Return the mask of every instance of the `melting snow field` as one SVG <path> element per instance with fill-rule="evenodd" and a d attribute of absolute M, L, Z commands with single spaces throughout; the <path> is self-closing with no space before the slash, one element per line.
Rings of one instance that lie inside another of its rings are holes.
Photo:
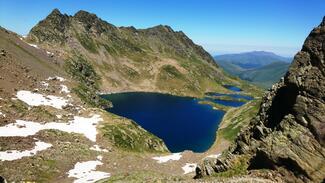
<path fill-rule="evenodd" d="M 21 151 L 14 150 L 0 151 L 0 160 L 3 161 L 10 161 L 20 159 L 24 157 L 33 156 L 39 151 L 42 151 L 47 149 L 51 147 L 53 145 L 44 142 L 38 141 L 34 143 L 37 145 L 31 150 L 27 150 Z"/>
<path fill-rule="evenodd" d="M 186 163 L 186 165 L 182 167 L 182 168 L 184 172 L 184 174 L 188 174 L 189 173 L 194 172 L 197 166 L 197 164 L 195 163 Z"/>
<path fill-rule="evenodd" d="M 163 156 L 155 157 L 151 158 L 158 161 L 158 163 L 165 163 L 171 160 L 178 160 L 182 157 L 181 153 L 174 153 L 171 155 Z"/>
<path fill-rule="evenodd" d="M 99 121 L 103 121 L 100 115 L 94 115 L 88 118 L 78 116 L 74 116 L 74 119 L 66 123 L 59 123 L 55 122 L 41 123 L 30 121 L 18 120 L 14 123 L 8 124 L 4 126 L 0 126 L 0 137 L 8 137 L 17 136 L 24 137 L 33 135 L 42 130 L 52 129 L 59 130 L 70 133 L 78 133 L 83 135 L 91 141 L 96 142 L 97 131 L 96 127 Z M 86 182 L 91 183 L 106 178 L 110 177 L 110 173 L 96 171 L 96 167 L 104 164 L 100 161 L 104 158 L 100 154 L 95 161 L 79 162 L 75 164 L 74 168 L 67 173 L 69 178 L 70 177 L 76 178 L 75 183 L 84 183 Z M 31 106 L 37 106 L 44 105 L 51 106 L 58 109 L 61 109 L 68 104 L 68 100 L 64 99 L 65 98 L 49 95 L 47 96 L 29 91 L 22 90 L 17 92 L 17 98 Z M 38 152 L 52 147 L 52 144 L 44 143 L 46 142 L 37 141 L 35 147 L 31 150 L 14 150 L 0 151 L 0 161 L 10 161 L 20 159 L 24 157 L 33 156 Z M 97 144 L 89 148 L 95 151 L 104 152 L 108 152 L 108 149 L 100 148 Z M 50 77 L 46 80 L 57 80 L 61 82 L 65 81 L 65 79 L 61 77 L 56 76 L 54 77 Z M 62 84 L 60 93 L 70 93 L 68 87 Z M 44 81 L 40 84 L 45 87 L 49 87 L 49 83 Z M 1 111 L 0 110 L 0 115 L 6 116 Z M 60 120 L 63 115 L 57 115 Z M 36 45 L 30 45 L 36 47 Z"/>
<path fill-rule="evenodd" d="M 32 44 L 28 43 L 29 45 L 33 47 L 38 49 L 38 46 L 36 44 Z"/>
<path fill-rule="evenodd" d="M 93 161 L 79 162 L 75 164 L 74 168 L 68 172 L 68 177 L 78 178 L 75 181 L 74 179 L 74 183 L 86 183 L 84 182 L 92 183 L 102 179 L 110 177 L 110 173 L 103 172 L 99 171 L 96 171 L 96 166 L 104 164 L 100 161 L 98 161 L 101 159 L 100 157 L 98 158 L 100 159 L 95 161 Z"/>
<path fill-rule="evenodd" d="M 62 109 L 62 107 L 67 105 L 68 104 L 68 100 L 64 99 L 65 98 L 50 95 L 46 96 L 41 95 L 43 94 L 35 93 L 29 91 L 21 90 L 23 91 L 18 91 L 16 96 L 17 96 L 18 99 L 26 103 L 31 106 L 37 106 L 44 105 L 51 106 L 58 109 Z"/>
<path fill-rule="evenodd" d="M 206 157 L 210 158 L 217 158 L 222 154 L 216 154 L 214 155 L 210 155 Z"/>
<path fill-rule="evenodd" d="M 62 84 L 59 86 L 61 86 L 61 90 L 60 93 L 70 93 L 70 92 L 67 86 Z"/>
<path fill-rule="evenodd" d="M 14 123 L 9 124 L 5 126 L 0 127 L 0 137 L 19 136 L 24 136 L 24 137 L 28 136 L 33 135 L 42 130 L 50 129 L 54 129 L 59 130 L 70 133 L 77 133 L 82 134 L 90 140 L 95 142 L 97 133 L 96 126 L 98 122 L 102 120 L 102 119 L 99 115 L 95 115 L 90 118 L 87 118 L 75 116 L 74 120 L 70 121 L 67 123 L 59 123 L 53 122 L 42 124 L 35 122 L 28 121 L 18 120 Z"/>

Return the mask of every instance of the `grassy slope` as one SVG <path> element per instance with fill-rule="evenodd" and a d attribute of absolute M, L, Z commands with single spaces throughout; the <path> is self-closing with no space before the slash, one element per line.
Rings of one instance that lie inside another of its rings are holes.
<path fill-rule="evenodd" d="M 238 108 L 232 108 L 227 111 L 222 120 L 217 131 L 217 134 L 216 141 L 213 146 L 217 146 L 224 141 L 229 142 L 233 142 L 240 130 L 249 124 L 249 121 L 255 116 L 258 111 L 260 103 L 260 99 L 258 98 L 253 100 Z"/>

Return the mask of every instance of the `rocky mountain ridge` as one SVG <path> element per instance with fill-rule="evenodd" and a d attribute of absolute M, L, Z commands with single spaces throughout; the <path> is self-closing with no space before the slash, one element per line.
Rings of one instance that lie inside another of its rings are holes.
<path fill-rule="evenodd" d="M 43 20 L 38 23 L 30 32 L 27 37 L 27 41 L 37 45 L 58 55 L 65 60 L 73 59 L 77 57 L 81 57 L 93 66 L 100 77 L 100 90 L 104 92 L 137 91 L 154 91 L 182 95 L 201 96 L 205 91 L 218 90 L 225 90 L 222 86 L 225 83 L 231 83 L 237 85 L 242 85 L 240 81 L 225 76 L 213 59 L 202 47 L 197 45 L 181 31 L 175 31 L 169 26 L 160 25 L 146 29 L 136 29 L 133 27 L 117 27 L 99 18 L 95 15 L 82 10 L 71 16 L 62 13 L 56 9 Z"/>
<path fill-rule="evenodd" d="M 209 175 L 230 175 L 235 169 L 239 173 L 245 174 L 249 172 L 270 177 L 273 175 L 280 177 L 286 182 L 320 182 L 324 181 L 325 175 L 325 147 L 324 149 L 325 131 L 325 68 L 325 16 L 320 25 L 313 29 L 305 41 L 301 51 L 297 53 L 291 66 L 283 79 L 278 83 L 272 86 L 269 92 L 263 97 L 261 107 L 257 116 L 250 123 L 249 127 L 240 133 L 235 142 L 228 152 L 225 152 L 221 158 L 204 160 L 196 169 L 197 177 L 203 177 Z"/>

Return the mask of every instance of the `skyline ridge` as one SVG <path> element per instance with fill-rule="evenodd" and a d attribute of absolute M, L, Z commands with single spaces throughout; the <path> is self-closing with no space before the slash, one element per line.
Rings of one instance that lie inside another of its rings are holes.
<path fill-rule="evenodd" d="M 206 0 L 202 3 L 191 1 L 185 3 L 181 1 L 153 2 L 142 0 L 136 3 L 128 0 L 117 2 L 108 1 L 83 2 L 76 6 L 71 2 L 47 0 L 37 3 L 32 3 L 22 6 L 24 4 L 19 0 L 7 2 L 0 2 L 0 25 L 5 28 L 25 36 L 31 28 L 40 20 L 46 17 L 50 12 L 56 8 L 66 14 L 72 15 L 81 10 L 93 13 L 102 19 L 116 26 L 130 27 L 131 26 L 140 29 L 151 27 L 158 25 L 167 25 L 171 27 L 175 30 L 181 30 L 187 35 L 196 43 L 203 46 L 211 55 L 231 53 L 237 53 L 258 50 L 270 51 L 282 56 L 292 57 L 301 47 L 304 37 L 308 36 L 309 31 L 324 15 L 325 2 L 318 0 L 312 0 L 312 2 L 307 4 L 303 1 L 292 1 L 292 0 L 272 2 L 267 2 L 251 1 L 247 3 L 241 2 L 214 1 Z"/>

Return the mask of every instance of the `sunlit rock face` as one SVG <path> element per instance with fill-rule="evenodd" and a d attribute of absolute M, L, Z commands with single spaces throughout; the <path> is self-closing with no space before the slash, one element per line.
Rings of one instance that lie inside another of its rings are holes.
<path fill-rule="evenodd" d="M 237 167 L 236 159 L 243 159 L 244 155 L 249 166 L 245 167 L 249 170 L 257 170 L 264 169 L 273 170 L 280 176 L 287 181 L 300 182 L 321 182 L 325 176 L 325 162 L 324 155 L 325 151 L 324 147 L 325 139 L 325 77 L 325 17 L 318 27 L 314 28 L 306 40 L 301 51 L 297 53 L 291 66 L 283 79 L 279 83 L 275 84 L 263 98 L 260 110 L 255 119 L 251 121 L 250 126 L 238 136 L 235 143 L 230 150 L 230 153 L 216 160 L 206 161 L 200 164 L 196 170 L 198 178 L 204 176 L 227 171 Z"/>

